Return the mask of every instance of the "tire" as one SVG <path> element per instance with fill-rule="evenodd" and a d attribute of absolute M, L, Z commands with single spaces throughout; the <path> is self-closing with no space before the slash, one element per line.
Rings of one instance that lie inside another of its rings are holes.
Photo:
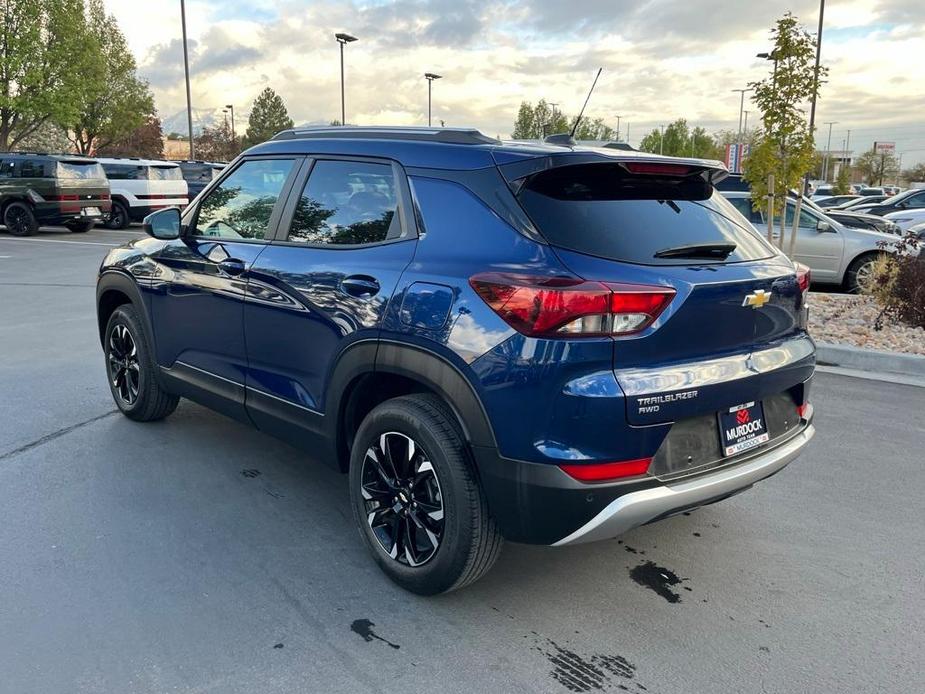
<path fill-rule="evenodd" d="M 129 216 L 128 209 L 122 202 L 117 201 L 113 201 L 110 214 L 105 224 L 108 229 L 115 230 L 125 229 L 129 224 L 130 220 Z"/>
<path fill-rule="evenodd" d="M 856 258 L 851 264 L 848 269 L 845 276 L 845 289 L 851 293 L 857 294 L 863 291 L 863 285 L 865 281 L 869 276 L 874 264 L 879 258 L 878 254 L 869 254 L 871 253 Z"/>
<path fill-rule="evenodd" d="M 86 221 L 72 222 L 65 225 L 72 233 L 85 233 L 91 230 L 95 225 L 95 220 L 84 220 Z"/>
<path fill-rule="evenodd" d="M 131 304 L 124 304 L 115 310 L 108 321 L 104 335 L 105 362 L 107 378 L 114 401 L 124 415 L 136 421 L 153 421 L 165 418 L 175 410 L 179 401 L 178 396 L 166 392 L 157 381 L 156 367 L 146 334 L 135 309 Z"/>
<path fill-rule="evenodd" d="M 438 397 L 428 394 L 415 394 L 388 400 L 372 410 L 359 427 L 351 452 L 349 483 L 351 504 L 360 534 L 376 562 L 391 580 L 408 591 L 422 595 L 433 595 L 461 588 L 477 580 L 491 568 L 500 553 L 502 541 L 471 464 L 468 450 L 453 414 Z M 395 485 L 396 477 L 415 480 Z M 409 439 L 414 445 L 414 454 L 409 456 Z M 402 522 L 412 530 L 401 533 Z M 392 461 L 398 461 L 397 476 L 395 468 L 390 467 Z"/>
<path fill-rule="evenodd" d="M 19 236 L 31 236 L 36 234 L 38 230 L 38 224 L 32 209 L 28 204 L 21 202 L 12 202 L 5 208 L 3 216 L 3 222 L 7 229 L 12 235 Z"/>

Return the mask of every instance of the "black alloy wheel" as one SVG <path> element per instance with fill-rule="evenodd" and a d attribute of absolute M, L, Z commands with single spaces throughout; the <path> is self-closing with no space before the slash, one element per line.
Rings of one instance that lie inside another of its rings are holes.
<path fill-rule="evenodd" d="M 431 559 L 439 549 L 444 530 L 444 506 L 440 483 L 433 465 L 422 447 L 407 435 L 397 432 L 385 432 L 367 449 L 362 465 L 361 478 L 362 482 L 361 493 L 364 500 L 367 521 L 377 542 L 390 558 L 399 563 L 411 567 L 421 566 Z"/>
<path fill-rule="evenodd" d="M 3 218 L 4 224 L 9 232 L 13 235 L 18 236 L 29 236 L 33 235 L 37 232 L 38 226 L 33 212 L 25 203 L 19 202 L 13 202 L 6 208 Z"/>
<path fill-rule="evenodd" d="M 122 401 L 125 405 L 130 407 L 134 405 L 138 398 L 140 378 L 140 368 L 136 343 L 134 338 L 126 325 L 118 323 L 112 326 L 107 343 L 107 352 L 108 372 L 113 391 Z"/>

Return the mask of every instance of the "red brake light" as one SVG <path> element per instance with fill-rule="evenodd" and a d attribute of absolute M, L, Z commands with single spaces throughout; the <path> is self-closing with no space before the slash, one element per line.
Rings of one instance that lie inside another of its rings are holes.
<path fill-rule="evenodd" d="M 559 277 L 534 277 L 496 273 L 487 273 L 471 277 L 470 284 L 483 300 L 506 322 L 519 332 L 531 336 L 581 336 L 624 335 L 639 332 L 652 324 L 674 298 L 675 290 L 671 287 L 606 283 Z"/>
<path fill-rule="evenodd" d="M 801 263 L 796 263 L 796 273 L 797 279 L 801 292 L 809 291 L 811 279 L 811 271 L 809 267 Z"/>
<path fill-rule="evenodd" d="M 627 162 L 622 164 L 630 173 L 637 174 L 679 176 L 685 176 L 692 171 L 692 167 L 683 164 L 663 163 L 641 162 Z"/>
<path fill-rule="evenodd" d="M 558 466 L 571 477 L 582 482 L 601 482 L 646 474 L 651 462 L 651 457 L 633 460 L 596 464 L 562 464 Z"/>
<path fill-rule="evenodd" d="M 807 402 L 797 406 L 797 412 L 801 419 L 806 419 L 812 410 L 811 404 Z"/>

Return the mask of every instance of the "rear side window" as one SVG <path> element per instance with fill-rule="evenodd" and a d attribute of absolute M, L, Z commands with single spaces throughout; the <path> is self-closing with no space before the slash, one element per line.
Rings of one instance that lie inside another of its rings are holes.
<path fill-rule="evenodd" d="M 295 211 L 287 240 L 316 245 L 354 245 L 375 243 L 398 237 L 401 232 L 397 208 L 398 198 L 392 166 L 377 163 L 321 160 L 315 163 Z"/>
<path fill-rule="evenodd" d="M 183 176 L 179 166 L 152 166 L 147 169 L 148 179 L 154 181 L 168 181 L 183 180 Z"/>
<path fill-rule="evenodd" d="M 114 164 L 104 163 L 102 166 L 108 178 L 112 180 L 137 180 L 145 178 L 145 167 L 139 165 L 123 164 Z"/>
<path fill-rule="evenodd" d="M 43 163 L 25 159 L 21 161 L 19 169 L 19 178 L 42 178 L 45 174 L 45 168 Z"/>
<path fill-rule="evenodd" d="M 55 177 L 59 179 L 105 179 L 106 175 L 100 164 L 96 162 L 57 162 L 55 169 Z"/>
<path fill-rule="evenodd" d="M 736 246 L 722 261 L 713 260 L 696 262 L 741 262 L 773 257 L 776 251 L 756 233 L 746 219 L 710 185 L 698 177 L 684 178 L 632 175 L 619 165 L 610 163 L 565 166 L 539 173 L 526 182 L 517 197 L 538 228 L 552 245 L 608 259 L 646 265 L 689 264 L 695 261 L 689 257 L 657 257 L 658 253 L 687 246 Z"/>

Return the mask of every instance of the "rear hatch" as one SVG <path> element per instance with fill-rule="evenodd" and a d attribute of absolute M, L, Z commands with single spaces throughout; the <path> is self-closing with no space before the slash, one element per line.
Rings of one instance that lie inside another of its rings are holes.
<path fill-rule="evenodd" d="M 188 185 L 179 166 L 171 163 L 153 164 L 147 167 L 147 192 L 136 196 L 149 203 L 153 207 L 163 207 L 179 205 L 185 205 L 188 200 Z"/>
<path fill-rule="evenodd" d="M 714 191 L 713 182 L 722 169 L 697 161 L 661 163 L 609 160 L 570 165 L 566 162 L 511 181 L 520 203 L 568 268 L 584 280 L 674 289 L 674 298 L 655 321 L 637 333 L 614 336 L 614 369 L 627 397 L 627 421 L 633 425 L 650 425 L 699 416 L 780 393 L 807 379 L 813 367 L 805 361 L 813 348 L 805 333 L 804 291 L 809 277 L 801 282 L 792 264 L 763 239 L 730 203 Z M 507 172 L 523 173 L 523 164 Z"/>
<path fill-rule="evenodd" d="M 109 212 L 111 206 L 109 182 L 101 165 L 94 160 L 81 158 L 56 160 L 53 164 L 54 168 L 52 173 L 55 180 L 55 195 L 51 199 L 59 203 L 62 213 L 74 213 L 95 216 L 97 209 L 100 214 Z"/>

